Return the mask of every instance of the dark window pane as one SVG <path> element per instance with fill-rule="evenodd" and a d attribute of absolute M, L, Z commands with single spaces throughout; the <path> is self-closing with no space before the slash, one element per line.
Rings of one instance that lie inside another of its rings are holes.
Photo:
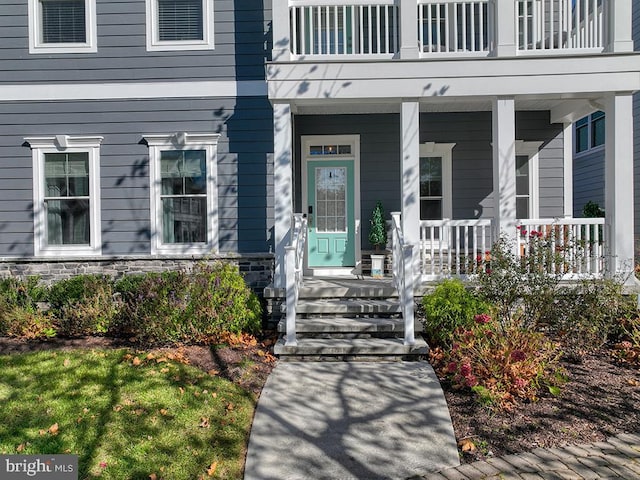
<path fill-rule="evenodd" d="M 591 146 L 594 147 L 599 146 L 604 144 L 605 140 L 605 117 L 603 112 L 595 112 L 591 118 L 592 122 L 591 127 Z"/>
<path fill-rule="evenodd" d="M 521 197 L 516 199 L 516 219 L 527 219 L 529 216 L 529 197 Z"/>
<path fill-rule="evenodd" d="M 203 40 L 203 8 L 202 0 L 156 0 L 158 3 L 158 39 L 161 41 Z"/>
<path fill-rule="evenodd" d="M 167 244 L 180 243 L 193 243 L 206 242 L 206 198 L 198 197 L 184 197 L 180 198 L 162 198 L 163 219 L 162 217 L 163 243 Z"/>
<path fill-rule="evenodd" d="M 86 245 L 90 243 L 90 222 L 89 199 L 70 199 L 68 200 L 45 200 L 45 206 L 47 218 L 47 241 L 49 245 Z"/>
<path fill-rule="evenodd" d="M 86 31 L 85 0 L 40 0 L 42 24 L 42 43 L 86 43 Z"/>
<path fill-rule="evenodd" d="M 442 200 L 438 199 L 421 199 L 420 204 L 420 216 L 422 220 L 438 220 L 442 219 Z"/>
<path fill-rule="evenodd" d="M 576 153 L 582 152 L 588 150 L 589 146 L 588 130 L 588 126 L 581 126 L 576 128 L 576 137 L 575 141 L 576 145 Z"/>

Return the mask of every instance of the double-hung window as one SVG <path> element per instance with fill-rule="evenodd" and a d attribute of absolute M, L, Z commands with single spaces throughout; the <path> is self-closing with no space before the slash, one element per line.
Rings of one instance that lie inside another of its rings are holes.
<path fill-rule="evenodd" d="M 420 144 L 420 220 L 440 220 L 444 218 L 451 218 L 452 212 L 452 150 L 455 144 L 428 143 Z"/>
<path fill-rule="evenodd" d="M 96 11 L 95 6 L 96 0 L 29 0 L 29 47 L 30 53 L 89 53 L 97 52 Z"/>
<path fill-rule="evenodd" d="M 99 153 L 102 137 L 77 137 L 60 135 L 55 137 L 34 137 L 25 139 L 32 149 L 34 186 L 34 256 L 71 256 L 100 255 L 101 249 L 99 177 Z"/>
<path fill-rule="evenodd" d="M 598 111 L 582 118 L 575 123 L 575 153 L 578 154 L 603 145 L 605 140 L 605 115 L 603 111 Z"/>
<path fill-rule="evenodd" d="M 213 0 L 146 0 L 147 20 L 147 50 L 152 51 L 214 49 L 213 22 Z"/>
<path fill-rule="evenodd" d="M 518 141 L 516 143 L 516 219 L 523 219 L 538 218 L 539 214 L 539 149 L 541 142 Z"/>
<path fill-rule="evenodd" d="M 213 253 L 217 252 L 217 187 L 216 183 L 217 145 L 218 135 L 181 133 L 173 135 L 151 135 L 144 137 L 149 149 L 149 158 L 151 182 L 151 254 L 170 254 Z"/>

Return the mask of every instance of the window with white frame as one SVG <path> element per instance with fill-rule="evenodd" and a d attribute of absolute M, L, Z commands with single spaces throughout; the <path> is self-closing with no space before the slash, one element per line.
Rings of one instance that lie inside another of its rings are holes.
<path fill-rule="evenodd" d="M 29 10 L 29 51 L 34 54 L 41 53 L 91 53 L 97 51 L 96 0 L 28 0 Z"/>
<path fill-rule="evenodd" d="M 154 51 L 214 49 L 213 11 L 213 0 L 146 0 L 147 28 L 147 50 Z"/>
<path fill-rule="evenodd" d="M 31 148 L 33 161 L 34 227 L 34 256 L 70 256 L 101 255 L 100 200 L 99 183 L 100 147 L 103 137 L 73 136 L 59 135 L 54 137 L 33 137 L 25 139 Z"/>
<path fill-rule="evenodd" d="M 149 157 L 151 189 L 151 254 L 201 254 L 217 252 L 217 143 L 219 134 L 193 134 L 182 132 L 177 134 L 165 135 L 150 135 L 144 138 L 149 148 Z"/>
<path fill-rule="evenodd" d="M 444 144 L 428 142 L 420 145 L 420 220 L 439 220 L 445 218 L 451 218 L 452 212 L 452 198 L 451 194 L 452 184 L 452 150 L 455 144 Z"/>
<path fill-rule="evenodd" d="M 603 111 L 598 111 L 582 118 L 575 123 L 575 153 L 577 154 L 588 151 L 599 146 L 604 145 L 605 137 L 605 115 Z"/>
<path fill-rule="evenodd" d="M 516 218 L 521 219 L 538 218 L 539 214 L 539 205 L 538 201 L 539 195 L 539 148 L 542 142 L 534 142 L 516 141 Z"/>

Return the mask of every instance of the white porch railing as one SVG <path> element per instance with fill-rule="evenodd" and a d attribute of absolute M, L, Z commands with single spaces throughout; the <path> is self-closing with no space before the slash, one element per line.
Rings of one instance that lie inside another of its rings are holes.
<path fill-rule="evenodd" d="M 294 214 L 292 221 L 291 236 L 291 241 L 289 246 L 285 247 L 286 263 L 285 262 L 286 286 L 286 323 L 285 346 L 293 346 L 297 345 L 296 332 L 296 311 L 298 300 L 299 290 L 302 285 L 303 275 L 304 254 L 306 249 L 307 223 L 307 219 L 301 214 Z"/>
<path fill-rule="evenodd" d="M 575 50 L 591 50 L 602 51 L 606 40 L 606 33 L 603 15 L 603 4 L 607 0 L 517 0 L 516 12 L 517 44 L 520 52 L 532 51 L 538 53 L 542 51 Z"/>
<path fill-rule="evenodd" d="M 473 53 L 487 56 L 492 48 L 494 26 L 493 21 L 492 6 L 488 0 L 462 1 L 438 0 L 418 0 L 418 32 L 420 49 L 421 53 Z"/>
<path fill-rule="evenodd" d="M 404 321 L 404 345 L 415 345 L 414 318 L 414 289 L 413 252 L 414 246 L 405 244 L 404 237 L 401 225 L 401 215 L 398 211 L 391 214 L 393 223 L 392 231 L 393 267 L 393 279 L 394 285 L 398 292 Z"/>
<path fill-rule="evenodd" d="M 378 55 L 392 57 L 399 49 L 399 9 L 393 0 L 323 0 L 319 6 L 318 0 L 296 0 L 290 2 L 291 48 L 292 54 L 298 56 L 329 55 Z"/>
<path fill-rule="evenodd" d="M 540 219 L 522 220 L 518 221 L 517 252 L 522 256 L 532 253 L 533 247 L 538 249 L 537 254 L 547 261 L 545 266 L 550 273 L 559 274 L 568 279 L 589 276 L 602 276 L 605 271 L 605 218 L 573 218 L 571 219 Z"/>
<path fill-rule="evenodd" d="M 491 219 L 454 220 L 446 219 L 442 220 L 420 221 L 420 262 L 422 269 L 422 279 L 427 280 L 437 280 L 451 275 L 466 276 L 474 273 L 478 263 L 478 259 L 483 260 L 490 250 L 493 242 L 491 224 Z"/>

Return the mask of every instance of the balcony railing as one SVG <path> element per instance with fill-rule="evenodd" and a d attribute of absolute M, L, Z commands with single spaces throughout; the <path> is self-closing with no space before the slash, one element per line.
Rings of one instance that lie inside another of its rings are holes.
<path fill-rule="evenodd" d="M 468 1 L 418 0 L 418 32 L 420 49 L 422 53 L 453 53 L 457 52 L 489 54 L 493 38 L 493 16 L 490 11 L 490 4 L 489 0 Z"/>
<path fill-rule="evenodd" d="M 343 1 L 324 0 L 323 5 L 298 5 L 290 7 L 291 41 L 292 54 L 300 56 L 331 55 L 378 55 L 393 56 L 399 50 L 399 10 L 392 0 L 384 0 L 363 4 L 354 5 L 354 0 L 347 4 Z"/>
<path fill-rule="evenodd" d="M 545 51 L 597 49 L 601 51 L 605 44 L 605 27 L 603 15 L 603 0 L 518 0 L 516 13 L 517 17 L 517 29 L 518 49 L 522 52 L 532 51 L 536 52 Z"/>
<path fill-rule="evenodd" d="M 488 56 L 496 52 L 499 29 L 515 25 L 515 38 L 510 43 L 515 46 L 515 54 L 544 53 L 570 53 L 602 51 L 607 45 L 609 36 L 606 14 L 610 10 L 608 0 L 346 0 L 273 0 L 287 2 L 289 15 L 289 37 L 287 41 L 293 58 L 340 57 L 371 57 L 390 58 L 403 56 L 402 51 L 417 48 L 419 57 L 427 58 L 445 55 L 452 56 Z M 507 18 L 497 10 L 512 1 Z M 409 32 L 409 25 L 415 25 L 416 31 Z M 282 21 L 274 17 L 274 22 Z"/>

